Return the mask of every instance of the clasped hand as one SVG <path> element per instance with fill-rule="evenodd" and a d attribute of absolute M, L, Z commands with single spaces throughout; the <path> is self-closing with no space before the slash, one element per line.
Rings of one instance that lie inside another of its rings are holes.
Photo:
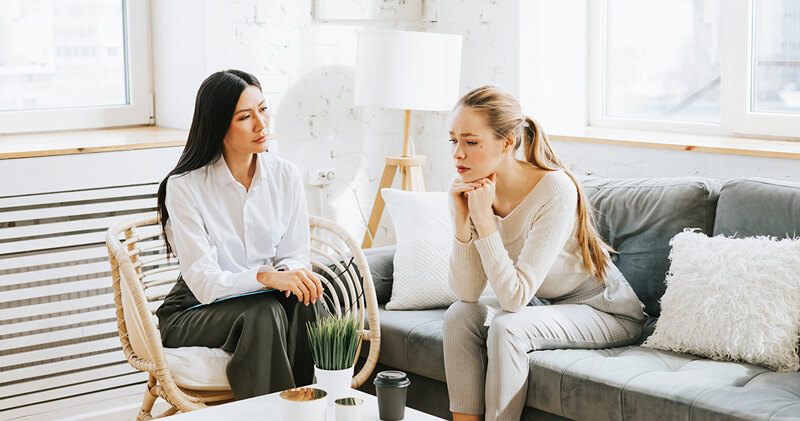
<path fill-rule="evenodd" d="M 257 277 L 258 281 L 267 287 L 272 288 L 284 292 L 287 297 L 291 294 L 295 294 L 299 302 L 303 302 L 306 306 L 310 303 L 314 303 L 318 297 L 322 297 L 323 293 L 323 287 L 316 274 L 305 268 L 295 270 L 263 272 L 259 273 Z"/>
<path fill-rule="evenodd" d="M 495 198 L 495 173 L 489 176 L 472 182 L 464 182 L 460 176 L 456 177 L 451 186 L 450 191 L 454 204 L 454 210 L 457 230 L 467 224 L 470 218 L 476 227 L 490 221 L 493 214 L 492 208 Z M 457 236 L 463 241 L 462 237 L 457 231 Z"/>

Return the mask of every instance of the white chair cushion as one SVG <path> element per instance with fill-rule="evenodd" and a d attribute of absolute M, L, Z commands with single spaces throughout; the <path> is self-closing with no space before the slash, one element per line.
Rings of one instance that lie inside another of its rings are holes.
<path fill-rule="evenodd" d="M 218 348 L 194 347 L 164 348 L 164 353 L 170 370 L 176 383 L 180 386 L 191 389 L 208 391 L 229 390 L 230 386 L 226 374 L 226 367 L 231 358 L 232 354 Z"/>

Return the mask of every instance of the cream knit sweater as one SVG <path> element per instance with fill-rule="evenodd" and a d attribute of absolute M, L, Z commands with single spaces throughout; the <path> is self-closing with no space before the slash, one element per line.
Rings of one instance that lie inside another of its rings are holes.
<path fill-rule="evenodd" d="M 591 276 L 584 266 L 577 238 L 577 190 L 571 179 L 562 171 L 553 171 L 542 178 L 516 208 L 504 218 L 495 215 L 498 231 L 480 240 L 473 226 L 471 240 L 466 243 L 454 239 L 454 248 L 450 263 L 449 285 L 461 301 L 476 302 L 485 288 L 488 281 L 495 293 L 502 308 L 507 311 L 517 311 L 528 304 L 534 296 L 546 299 L 553 299 L 565 296 L 574 291 Z"/>

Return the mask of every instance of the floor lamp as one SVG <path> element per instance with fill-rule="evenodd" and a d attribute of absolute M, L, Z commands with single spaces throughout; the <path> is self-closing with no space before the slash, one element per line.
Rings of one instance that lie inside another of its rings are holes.
<path fill-rule="evenodd" d="M 425 156 L 411 154 L 409 135 L 411 111 L 438 111 L 451 110 L 458 98 L 461 63 L 461 36 L 437 33 L 382 30 L 363 30 L 358 33 L 354 101 L 357 106 L 378 107 L 404 110 L 404 122 L 402 155 L 391 155 L 386 157 L 384 170 L 376 196 L 362 245 L 363 248 L 370 248 L 385 206 L 380 189 L 391 187 L 398 168 L 402 177 L 402 190 L 425 191 L 421 166 L 427 161 Z"/>

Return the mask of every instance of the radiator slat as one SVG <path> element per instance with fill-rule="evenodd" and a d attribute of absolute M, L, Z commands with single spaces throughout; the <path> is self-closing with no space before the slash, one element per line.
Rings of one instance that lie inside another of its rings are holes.
<path fill-rule="evenodd" d="M 147 373 L 137 372 L 110 378 L 91 381 L 70 386 L 57 388 L 10 398 L 0 399 L 0 409 L 10 409 L 26 405 L 85 394 L 89 392 L 102 390 L 141 383 L 146 381 L 148 377 Z M 0 411 L 0 415 L 5 414 Z"/>
<path fill-rule="evenodd" d="M 78 356 L 87 353 L 103 351 L 109 350 L 121 347 L 118 336 L 67 345 L 54 348 L 50 348 L 18 353 L 7 355 L 0 355 L 0 369 L 4 370 L 12 366 L 34 363 L 73 356 Z"/>
<path fill-rule="evenodd" d="M 108 262 L 108 250 L 104 247 L 92 247 L 88 248 L 78 248 L 67 250 L 50 251 L 22 256 L 12 256 L 0 257 L 0 277 L 4 276 L 12 271 L 48 265 L 69 264 L 76 262 L 87 260 L 95 260 Z"/>
<path fill-rule="evenodd" d="M 80 371 L 59 375 L 55 375 L 35 380 L 13 384 L 8 386 L 0 386 L 0 396 L 8 396 L 21 395 L 33 393 L 43 390 L 68 386 L 85 382 L 87 378 L 94 379 L 99 379 L 128 374 L 136 372 L 126 361 L 117 361 L 116 363 L 103 367 L 90 367 Z"/>
<path fill-rule="evenodd" d="M 52 413 L 59 414 L 65 408 L 86 404 L 93 404 L 133 395 L 140 397 L 144 393 L 146 386 L 143 382 L 138 382 L 131 385 L 115 387 L 108 389 L 98 391 L 92 390 L 88 390 L 83 393 L 77 393 L 73 396 L 46 401 L 38 402 L 28 405 L 7 410 L 3 410 L 4 406 L 0 403 L 0 419 L 14 419 L 24 417 L 19 421 L 52 420 Z"/>
<path fill-rule="evenodd" d="M 94 278 L 85 280 L 46 285 L 37 287 L 21 288 L 5 291 L 0 296 L 1 302 L 6 303 L 17 302 L 17 306 L 19 300 L 34 300 L 61 295 L 91 291 L 99 289 L 112 288 L 112 279 L 108 273 L 102 273 L 100 274 L 90 274 L 86 276 L 99 276 Z"/>
<path fill-rule="evenodd" d="M 121 349 L 116 349 L 108 352 L 100 353 L 84 357 L 77 358 L 49 363 L 34 365 L 17 369 L 4 371 L 0 377 L 0 384 L 15 382 L 24 379 L 30 379 L 55 375 L 66 372 L 80 370 L 114 363 L 127 362 Z"/>
<path fill-rule="evenodd" d="M 0 255 L 19 253 L 40 250 L 55 249 L 91 245 L 104 248 L 105 232 L 96 231 L 91 233 L 48 237 L 31 240 L 26 240 L 4 243 L 0 243 Z"/>
<path fill-rule="evenodd" d="M 88 200 L 112 200 L 116 198 L 143 195 L 147 195 L 156 196 L 158 185 L 149 183 L 140 185 L 112 187 L 98 189 L 80 190 L 31 195 L 16 196 L 4 197 L 0 198 L 0 209 L 16 207 L 49 206 L 59 206 L 64 203 Z"/>
<path fill-rule="evenodd" d="M 104 244 L 101 245 L 77 247 L 73 250 L 48 250 L 37 252 L 22 256 L 0 256 L 0 277 L 4 277 L 7 274 L 21 270 L 26 270 L 43 266 L 66 265 L 87 261 L 103 261 L 108 263 L 108 251 Z M 164 241 L 159 239 L 154 240 L 142 241 L 138 243 L 140 248 L 153 247 L 158 250 L 164 248 Z M 159 228 L 148 228 L 148 230 L 154 231 L 158 231 Z"/>
<path fill-rule="evenodd" d="M 102 215 L 103 213 L 118 212 L 129 212 L 133 210 L 144 212 L 155 209 L 156 205 L 156 198 L 147 198 L 145 199 L 128 200 L 109 202 L 105 202 L 82 205 L 64 206 L 45 208 L 28 209 L 24 210 L 0 212 L 0 227 L 5 227 L 10 221 L 18 221 L 16 227 L 25 224 L 32 224 L 31 221 L 42 219 L 49 219 L 68 220 L 65 218 L 72 217 L 87 219 L 86 215 L 96 215 L 100 217 L 112 215 Z"/>
<path fill-rule="evenodd" d="M 92 311 L 87 311 L 79 313 L 59 316 L 5 324 L 0 324 L 0 336 L 5 336 L 15 334 L 27 334 L 45 329 L 55 328 L 84 323 L 94 322 L 100 320 L 107 320 L 111 319 L 116 320 L 115 309 L 112 305 L 111 307 L 104 309 Z"/>
<path fill-rule="evenodd" d="M 10 227 L 0 229 L 0 242 L 6 242 L 33 237 L 47 236 L 56 234 L 61 235 L 65 233 L 76 233 L 92 231 L 105 231 L 112 225 L 119 221 L 128 219 L 131 216 L 125 215 L 120 216 L 104 217 L 99 218 L 79 220 L 58 222 Z"/>
<path fill-rule="evenodd" d="M 72 264 L 68 266 L 61 266 L 8 274 L 0 275 L 0 288 L 7 287 L 19 288 L 38 283 L 53 283 L 66 280 L 70 278 L 85 276 L 95 276 L 98 274 L 109 274 L 110 268 L 106 251 L 105 260 L 96 262 L 77 264 Z M 7 290 L 1 293 L 4 295 L 11 292 Z M 107 286 L 111 286 L 110 282 Z"/>
<path fill-rule="evenodd" d="M 15 319 L 37 315 L 46 315 L 59 313 L 67 311 L 79 311 L 84 309 L 113 304 L 113 294 L 109 293 L 95 296 L 39 304 L 35 304 L 23 307 L 17 307 L 0 309 L 0 321 L 11 319 Z"/>
<path fill-rule="evenodd" d="M 79 327 L 61 329 L 40 333 L 3 339 L 0 339 L 0 349 L 21 349 L 27 347 L 45 346 L 48 344 L 65 341 L 77 340 L 80 338 L 87 338 L 112 333 L 117 335 L 117 327 L 116 320 L 112 321 L 95 324 L 91 324 Z"/>

